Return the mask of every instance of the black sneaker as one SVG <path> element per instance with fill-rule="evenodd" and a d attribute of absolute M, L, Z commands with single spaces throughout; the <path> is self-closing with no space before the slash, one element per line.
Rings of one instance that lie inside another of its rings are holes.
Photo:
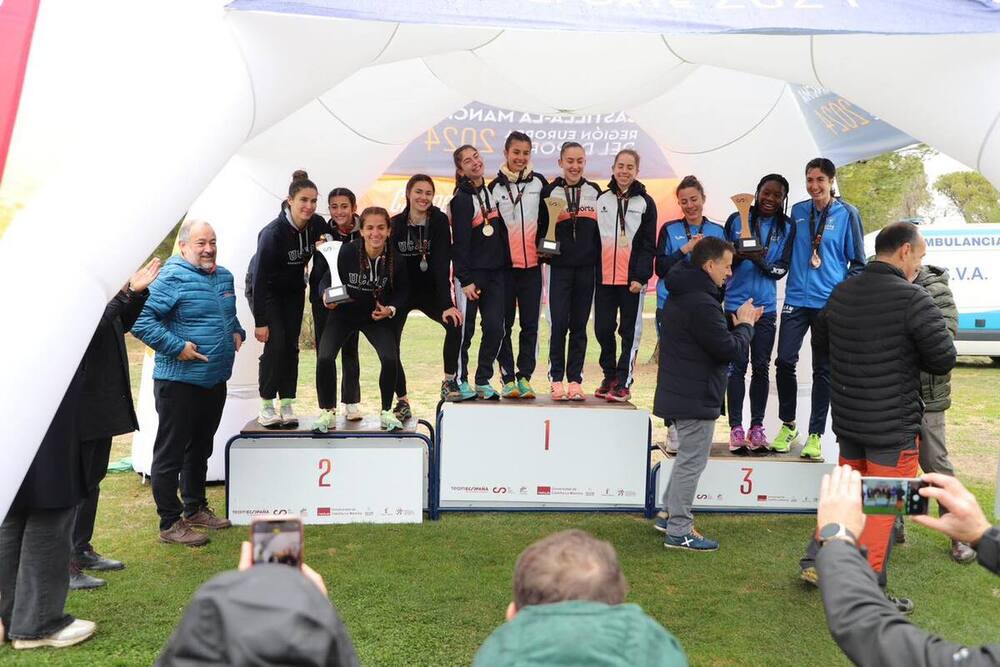
<path fill-rule="evenodd" d="M 82 569 L 101 571 L 111 571 L 124 569 L 125 565 L 120 561 L 112 559 L 106 558 L 92 550 L 77 552 L 73 557 Z"/>
<path fill-rule="evenodd" d="M 915 606 L 914 602 L 908 598 L 897 597 L 890 594 L 886 593 L 886 597 L 896 608 L 898 612 L 905 615 L 909 615 L 913 613 Z"/>
<path fill-rule="evenodd" d="M 80 565 L 75 561 L 71 560 L 69 564 L 69 590 L 87 590 L 99 588 L 106 584 L 105 580 L 86 574 L 80 569 Z"/>
<path fill-rule="evenodd" d="M 399 421 L 404 423 L 412 419 L 413 415 L 409 404 L 407 401 L 399 400 L 393 410 L 393 414 Z"/>

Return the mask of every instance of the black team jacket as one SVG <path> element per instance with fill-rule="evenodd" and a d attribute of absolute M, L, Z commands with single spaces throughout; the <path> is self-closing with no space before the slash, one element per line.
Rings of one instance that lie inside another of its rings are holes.
<path fill-rule="evenodd" d="M 408 207 L 391 219 L 391 240 L 394 247 L 405 263 L 409 282 L 409 299 L 411 303 L 421 303 L 432 302 L 443 310 L 452 307 L 450 276 L 451 254 L 451 232 L 447 216 L 435 206 L 429 209 L 424 225 L 412 226 L 408 224 L 409 212 Z M 421 258 L 426 258 L 427 271 L 420 271 Z"/>

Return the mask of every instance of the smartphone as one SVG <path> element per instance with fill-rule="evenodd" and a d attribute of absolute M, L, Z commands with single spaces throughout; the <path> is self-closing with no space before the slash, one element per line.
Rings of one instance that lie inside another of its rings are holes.
<path fill-rule="evenodd" d="M 928 513 L 929 499 L 919 495 L 919 489 L 930 485 L 918 478 L 862 477 L 862 491 L 863 513 L 868 514 L 914 515 Z"/>
<path fill-rule="evenodd" d="M 303 561 L 303 532 L 302 523 L 299 518 L 282 518 L 262 518 L 254 519 L 251 524 L 251 541 L 253 553 L 253 563 L 280 563 L 296 567 L 300 567 Z"/>

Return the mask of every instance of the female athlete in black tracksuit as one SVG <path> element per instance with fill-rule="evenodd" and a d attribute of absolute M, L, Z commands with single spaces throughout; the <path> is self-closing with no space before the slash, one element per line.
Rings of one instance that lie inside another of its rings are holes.
<path fill-rule="evenodd" d="M 441 386 L 441 399 L 446 400 L 461 400 L 475 398 L 475 392 L 462 393 L 455 378 L 457 370 L 462 331 L 460 314 L 452 302 L 450 276 L 450 258 L 451 232 L 447 216 L 433 204 L 435 187 L 431 177 L 418 173 L 409 179 L 405 189 L 407 205 L 401 213 L 393 217 L 391 223 L 391 242 L 406 264 L 410 297 L 393 319 L 393 325 L 398 345 L 410 310 L 419 310 L 445 328 L 443 352 L 444 379 Z M 412 416 L 407 395 L 406 378 L 401 361 L 397 368 L 396 393 L 398 401 L 393 413 L 402 421 L 406 421 Z"/>
<path fill-rule="evenodd" d="M 403 426 L 390 410 L 395 386 L 398 351 L 392 319 L 408 300 L 407 272 L 404 263 L 389 243 L 390 217 L 385 209 L 370 206 L 360 217 L 361 238 L 344 244 L 339 252 L 336 270 L 352 301 L 330 306 L 320 345 L 317 363 L 317 390 L 321 412 L 313 426 L 314 430 L 325 432 L 334 426 L 337 400 L 335 358 L 346 340 L 353 334 L 362 333 L 376 350 L 381 366 L 379 381 L 381 404 L 380 423 L 384 430 L 398 430 Z M 332 284 L 329 271 L 319 285 L 324 290 Z"/>
<path fill-rule="evenodd" d="M 361 394 L 360 389 L 360 366 L 358 352 L 358 337 L 355 333 L 345 341 L 340 353 L 342 374 L 340 399 L 345 405 L 345 418 L 350 421 L 361 420 L 363 416 L 360 409 Z M 334 241 L 346 242 L 360 238 L 355 194 L 349 189 L 340 187 L 332 189 L 327 197 L 330 215 L 328 235 Z M 329 270 L 329 264 L 322 249 L 323 245 L 319 243 L 313 257 L 313 263 L 309 281 L 310 287 L 309 292 L 313 318 L 316 354 L 319 354 L 319 345 L 327 318 L 327 311 L 322 300 L 322 292 L 319 288 L 320 281 Z"/>
<path fill-rule="evenodd" d="M 281 426 L 294 427 L 299 423 L 292 409 L 297 387 L 299 340 L 305 296 L 306 267 L 313 254 L 315 242 L 328 230 L 327 222 L 316 214 L 317 186 L 307 178 L 291 182 L 286 202 L 277 218 L 264 227 L 259 234 L 253 269 L 252 307 L 255 323 L 255 337 L 265 345 L 259 361 L 259 391 L 262 401 L 258 422 L 265 427 Z M 280 397 L 280 410 L 275 410 L 274 399 Z"/>
<path fill-rule="evenodd" d="M 499 218 L 495 203 L 483 180 L 484 165 L 477 149 L 470 145 L 463 145 L 452 154 L 456 169 L 456 191 L 449 205 L 453 237 L 452 255 L 457 306 L 463 317 L 463 335 L 458 373 L 461 390 L 466 394 L 470 389 L 468 382 L 468 351 L 475 326 L 476 313 L 480 313 L 482 334 L 475 377 L 475 390 L 479 397 L 489 400 L 499 400 L 499 393 L 491 386 L 490 381 L 504 334 L 505 300 L 505 273 L 512 265 L 506 227 Z"/>
<path fill-rule="evenodd" d="M 600 256 L 601 244 L 597 220 L 597 200 L 601 193 L 599 186 L 583 178 L 586 162 L 584 148 L 576 142 L 566 142 L 561 147 L 559 162 L 564 174 L 543 189 L 539 211 L 539 238 L 546 235 L 550 225 L 556 225 L 555 237 L 559 244 L 559 254 L 551 257 L 548 300 L 551 319 L 551 334 L 549 354 L 549 373 L 552 399 L 581 401 L 585 399 L 582 387 L 584 362 L 587 345 L 587 326 L 594 297 L 595 273 Z M 557 220 L 550 220 L 545 202 L 547 198 L 561 199 L 568 204 Z M 566 346 L 567 330 L 569 334 L 569 352 L 567 365 Z M 568 391 L 563 383 L 564 376 L 569 382 Z"/>

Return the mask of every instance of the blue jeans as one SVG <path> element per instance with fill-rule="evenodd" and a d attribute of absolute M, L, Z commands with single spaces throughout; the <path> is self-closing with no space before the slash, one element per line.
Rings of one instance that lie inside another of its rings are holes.
<path fill-rule="evenodd" d="M 750 426 L 763 425 L 769 389 L 769 368 L 776 332 L 776 313 L 764 313 L 756 323 L 751 344 L 745 355 L 730 365 L 728 375 L 727 400 L 727 410 L 730 429 L 741 425 L 745 392 L 745 377 L 748 365 L 752 362 L 752 369 L 749 393 L 751 410 Z"/>
<path fill-rule="evenodd" d="M 821 311 L 817 309 L 785 305 L 782 311 L 778 334 L 776 365 L 776 378 L 779 402 L 779 418 L 782 422 L 791 423 L 796 420 L 797 390 L 796 366 L 799 356 L 799 352 L 806 332 L 814 326 L 816 319 Z M 811 410 L 808 428 L 808 434 L 823 434 L 829 409 L 831 392 L 829 349 L 820 349 L 813 345 L 812 350 L 813 381 L 811 393 Z"/>

